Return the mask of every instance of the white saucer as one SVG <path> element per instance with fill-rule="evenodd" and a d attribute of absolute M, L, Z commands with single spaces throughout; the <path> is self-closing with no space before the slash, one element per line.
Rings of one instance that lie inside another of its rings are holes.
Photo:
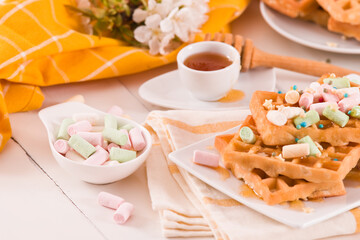
<path fill-rule="evenodd" d="M 241 100 L 236 102 L 223 103 L 218 101 L 212 102 L 201 101 L 193 97 L 189 91 L 183 86 L 179 78 L 178 69 L 156 77 L 145 82 L 139 89 L 139 95 L 145 100 L 153 104 L 169 108 L 178 109 L 209 110 L 224 110 L 243 109 L 247 109 L 253 92 L 257 90 L 274 91 L 276 79 L 274 70 L 269 68 L 260 68 L 251 70 L 245 73 L 240 73 L 239 81 L 232 88 L 241 90 L 245 93 L 245 97 Z"/>
<path fill-rule="evenodd" d="M 360 54 L 360 43 L 354 39 L 349 39 L 343 40 L 341 34 L 333 33 L 322 27 L 313 23 L 306 21 L 298 19 L 294 19 L 286 16 L 268 7 L 262 2 L 260 2 L 260 10 L 263 17 L 268 24 L 277 32 L 288 39 L 298 43 L 309 47 L 326 51 L 331 52 L 341 53 L 348 54 Z M 329 46 L 331 44 L 335 44 L 338 46 L 334 47 Z"/>

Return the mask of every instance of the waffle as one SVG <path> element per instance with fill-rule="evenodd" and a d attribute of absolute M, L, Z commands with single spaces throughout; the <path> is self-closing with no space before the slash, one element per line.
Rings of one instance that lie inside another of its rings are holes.
<path fill-rule="evenodd" d="M 312 22 L 317 24 L 325 28 L 328 26 L 329 14 L 320 7 L 316 9 L 303 16 L 299 16 L 300 19 Z"/>
<path fill-rule="evenodd" d="M 356 25 L 360 24 L 360 2 L 357 0 L 317 0 L 318 4 L 328 12 L 335 20 L 343 23 L 347 23 L 351 24 Z"/>
<path fill-rule="evenodd" d="M 334 196 L 344 195 L 346 192 L 342 181 L 321 183 L 313 183 L 302 180 L 294 180 L 287 177 L 286 176 L 270 177 L 263 171 L 259 169 L 253 169 L 252 171 L 248 171 L 242 168 L 239 162 L 233 161 L 232 162 L 229 167 L 237 178 L 243 179 L 248 186 L 252 188 L 255 193 L 264 200 L 267 204 L 272 205 L 288 201 L 292 201 L 300 199 L 310 199 Z M 234 136 L 235 135 L 220 135 L 215 138 L 215 146 L 220 153 L 224 154 L 226 147 Z"/>
<path fill-rule="evenodd" d="M 346 126 L 342 128 L 327 119 L 322 117 L 318 123 L 306 128 L 297 129 L 290 118 L 284 126 L 277 126 L 268 121 L 266 117 L 267 111 L 263 105 L 264 101 L 272 98 L 274 106 L 278 105 L 291 106 L 285 102 L 285 94 L 280 94 L 272 92 L 260 91 L 256 91 L 253 95 L 249 106 L 258 127 L 258 130 L 262 137 L 264 144 L 269 145 L 285 145 L 295 143 L 295 138 L 301 138 L 309 135 L 315 142 L 323 142 L 331 144 L 333 146 L 343 146 L 349 144 L 349 142 L 360 143 L 360 120 L 355 118 L 350 118 Z M 322 129 L 318 128 L 318 124 L 324 124 Z M 298 105 L 290 105 L 293 106 L 298 107 Z"/>
<path fill-rule="evenodd" d="M 234 168 L 234 165 L 239 165 L 247 171 L 253 171 L 257 169 L 262 169 L 269 177 L 277 177 L 282 175 L 292 179 L 303 179 L 307 181 L 315 183 L 328 182 L 334 182 L 341 181 L 351 169 L 356 166 L 360 155 L 360 145 L 356 144 L 351 144 L 346 146 L 334 147 L 328 144 L 322 144 L 321 157 L 315 157 L 311 156 L 284 160 L 278 156 L 282 153 L 282 146 L 268 146 L 263 143 L 262 138 L 259 134 L 256 127 L 255 122 L 250 115 L 241 126 L 247 126 L 251 128 L 256 136 L 257 141 L 253 144 L 249 144 L 242 141 L 238 134 L 236 134 L 224 151 L 223 157 L 224 163 L 227 168 Z"/>
<path fill-rule="evenodd" d="M 334 18 L 330 17 L 328 21 L 328 26 L 327 26 L 329 30 L 335 32 L 340 33 L 347 37 L 353 37 L 360 41 L 360 24 L 356 25 L 354 25 L 347 23 L 340 22 L 335 20 Z"/>
<path fill-rule="evenodd" d="M 306 15 L 310 12 L 314 10 L 319 6 L 315 0 L 263 0 L 264 3 L 270 7 L 283 14 L 293 18 Z"/>

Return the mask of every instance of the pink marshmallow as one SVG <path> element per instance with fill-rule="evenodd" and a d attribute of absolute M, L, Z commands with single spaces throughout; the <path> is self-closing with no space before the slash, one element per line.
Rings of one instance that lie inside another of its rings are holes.
<path fill-rule="evenodd" d="M 212 167 L 218 167 L 219 165 L 219 155 L 209 152 L 197 150 L 195 150 L 194 153 L 193 157 L 193 161 L 194 163 Z"/>
<path fill-rule="evenodd" d="M 140 129 L 136 127 L 134 128 L 132 128 L 129 133 L 130 139 L 131 142 L 134 150 L 136 151 L 140 151 L 145 148 L 146 144 L 145 140 Z"/>
<path fill-rule="evenodd" d="M 118 209 L 115 211 L 114 215 L 114 219 L 117 224 L 124 224 L 128 219 L 131 215 L 134 209 L 134 208 L 133 204 L 126 202 L 124 202 L 124 203 L 120 205 Z"/>
<path fill-rule="evenodd" d="M 101 147 L 103 144 L 103 140 L 102 133 L 100 132 L 78 132 L 77 134 L 81 137 L 85 139 L 88 142 L 94 146 L 100 145 Z"/>
<path fill-rule="evenodd" d="M 355 94 L 349 97 L 345 98 L 344 98 L 338 103 L 339 107 L 339 110 L 346 113 L 350 110 L 355 106 L 359 105 L 360 103 L 360 94 Z"/>
<path fill-rule="evenodd" d="M 128 131 L 125 129 L 120 129 L 120 132 L 126 135 L 128 139 L 128 141 L 125 145 L 121 145 L 122 150 L 123 149 L 130 150 L 132 149 L 132 146 Z"/>
<path fill-rule="evenodd" d="M 323 98 L 325 102 L 338 102 L 340 100 L 338 96 L 334 93 L 331 91 L 335 90 L 334 88 L 327 84 L 324 84 L 321 86 L 323 91 L 322 90 L 322 94 L 321 92 Z"/>
<path fill-rule="evenodd" d="M 109 153 L 104 149 L 100 146 L 98 146 L 100 145 L 96 146 L 96 152 L 93 154 L 83 162 L 84 164 L 91 165 L 101 165 L 107 161 L 109 157 Z"/>
<path fill-rule="evenodd" d="M 55 150 L 61 154 L 66 154 L 69 150 L 70 148 L 67 141 L 62 139 L 57 140 L 54 144 L 54 146 Z"/>
<path fill-rule="evenodd" d="M 115 147 L 116 148 L 120 148 L 120 146 L 114 143 L 110 143 L 107 147 L 108 152 L 110 152 L 111 148 Z"/>
<path fill-rule="evenodd" d="M 71 136 L 77 134 L 79 132 L 87 132 L 91 131 L 92 127 L 91 123 L 90 122 L 86 120 L 82 120 L 82 121 L 77 122 L 69 126 L 67 130 L 69 135 Z"/>
<path fill-rule="evenodd" d="M 71 160 L 80 162 L 84 162 L 85 159 L 78 153 L 75 150 L 71 149 L 65 154 L 65 157 Z"/>
<path fill-rule="evenodd" d="M 323 103 L 319 103 L 311 104 L 309 108 L 311 110 L 315 110 L 321 117 L 323 111 L 327 106 L 331 104 L 336 105 L 338 104 L 335 102 L 321 102 Z"/>
<path fill-rule="evenodd" d="M 354 95 L 355 94 L 360 94 L 359 88 L 357 87 L 349 87 L 351 88 L 346 88 L 338 89 L 337 92 L 343 95 L 346 93 L 350 96 Z"/>
<path fill-rule="evenodd" d="M 124 199 L 118 196 L 105 192 L 100 192 L 98 196 L 98 203 L 103 206 L 109 208 L 114 209 L 118 209 L 121 204 L 124 203 Z"/>
<path fill-rule="evenodd" d="M 112 114 L 116 116 L 120 116 L 120 118 L 123 114 L 124 113 L 122 108 L 116 105 L 113 105 L 108 111 L 108 113 Z"/>
<path fill-rule="evenodd" d="M 311 104 L 312 104 L 314 100 L 314 96 L 310 93 L 303 93 L 300 98 L 299 102 L 299 106 L 301 107 L 305 107 L 305 109 L 308 109 Z"/>

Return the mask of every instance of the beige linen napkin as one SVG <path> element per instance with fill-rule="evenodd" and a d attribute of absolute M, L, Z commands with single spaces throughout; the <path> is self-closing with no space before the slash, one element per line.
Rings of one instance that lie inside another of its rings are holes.
<path fill-rule="evenodd" d="M 154 144 L 151 155 L 147 161 L 147 169 L 148 185 L 152 201 L 153 209 L 159 211 L 164 237 L 198 237 L 213 236 L 217 239 L 314 239 L 355 233 L 359 231 L 360 210 L 356 209 L 342 214 L 319 224 L 303 229 L 296 229 L 277 222 L 245 206 L 220 192 L 178 167 L 167 158 L 168 154 L 173 151 L 217 133 L 239 125 L 249 113 L 248 111 L 226 111 L 216 112 L 176 110 L 172 111 L 153 111 L 149 115 L 145 124 L 152 133 L 154 140 Z"/>

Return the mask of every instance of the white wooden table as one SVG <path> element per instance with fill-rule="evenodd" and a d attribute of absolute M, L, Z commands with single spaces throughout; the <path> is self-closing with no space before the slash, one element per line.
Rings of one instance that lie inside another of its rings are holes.
<path fill-rule="evenodd" d="M 7 144 L 4 151 L 0 153 L 0 239 L 156 239 L 162 239 L 158 214 L 152 210 L 147 185 L 145 165 L 129 177 L 118 182 L 106 185 L 94 185 L 83 182 L 63 170 L 55 161 L 48 146 L 47 137 L 36 111 L 22 113 L 10 114 L 13 131 L 13 137 Z M 59 103 L 77 94 L 82 94 L 85 98 L 86 104 L 104 111 L 114 104 L 121 106 L 132 119 L 139 122 L 143 122 L 150 111 L 163 108 L 146 103 L 139 97 L 137 90 L 142 83 L 160 74 L 167 72 L 176 68 L 176 64 L 171 64 L 163 67 L 134 75 L 83 83 L 42 88 L 46 98 L 43 107 Z M 324 61 L 329 57 L 333 64 L 360 70 L 360 55 L 350 55 L 334 54 L 320 51 L 301 46 L 284 38 L 272 30 L 264 21 L 259 12 L 258 1 L 254 0 L 246 12 L 232 24 L 233 32 L 251 38 L 257 47 L 268 52 L 285 55 L 295 56 Z M 99 206 L 96 201 L 97 196 L 100 191 L 106 191 L 121 196 L 135 205 L 136 209 L 131 219 L 125 225 L 118 225 L 113 222 L 112 217 L 113 211 Z M 286 90 L 295 82 L 301 88 L 305 87 L 308 83 L 316 78 L 285 71 L 277 70 L 278 86 Z M 346 239 L 356 239 L 354 235 Z"/>

